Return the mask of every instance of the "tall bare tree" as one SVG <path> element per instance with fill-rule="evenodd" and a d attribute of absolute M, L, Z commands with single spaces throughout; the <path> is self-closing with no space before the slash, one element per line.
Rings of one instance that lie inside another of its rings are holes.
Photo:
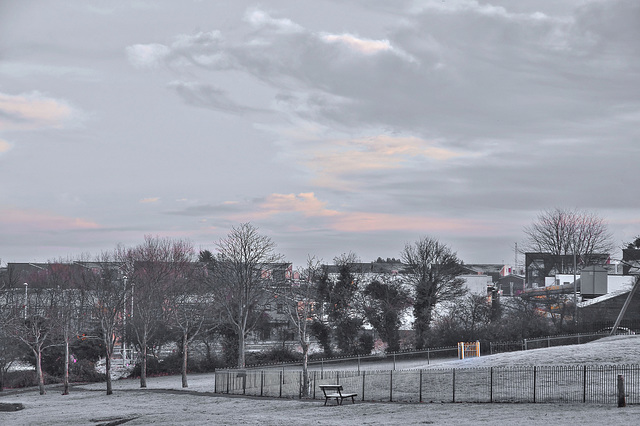
<path fill-rule="evenodd" d="M 141 372 L 140 381 L 140 387 L 145 389 L 147 374 L 147 360 L 150 341 L 160 326 L 167 323 L 170 311 L 168 295 L 173 284 L 177 281 L 182 281 L 190 272 L 194 258 L 194 250 L 192 244 L 185 240 L 145 236 L 144 243 L 129 249 L 121 249 L 118 253 L 117 257 L 125 269 L 131 284 L 131 294 L 133 310 L 129 319 L 133 329 L 140 355 Z"/>
<path fill-rule="evenodd" d="M 32 279 L 33 288 L 31 289 L 22 310 L 21 295 L 17 293 L 12 293 L 13 299 L 9 305 L 13 307 L 12 315 L 7 318 L 8 322 L 5 326 L 10 336 L 22 343 L 30 350 L 35 359 L 36 374 L 40 395 L 46 394 L 44 383 L 44 373 L 42 367 L 42 356 L 45 349 L 57 343 L 54 338 L 57 330 L 52 319 L 54 318 L 58 309 L 56 294 L 42 283 Z"/>
<path fill-rule="evenodd" d="M 296 335 L 302 351 L 302 365 L 303 373 L 302 396 L 305 397 L 309 395 L 309 385 L 308 358 L 310 346 L 311 326 L 320 313 L 320 308 L 317 296 L 317 283 L 322 274 L 321 262 L 314 257 L 308 257 L 306 266 L 299 271 L 299 280 L 282 284 L 274 289 L 275 294 L 282 305 L 290 323 L 296 329 Z"/>
<path fill-rule="evenodd" d="M 212 296 L 207 290 L 204 284 L 204 278 L 201 264 L 194 263 L 191 268 L 185 267 L 183 273 L 177 276 L 170 285 L 165 296 L 168 300 L 168 313 L 169 325 L 179 333 L 181 341 L 182 351 L 181 376 L 183 389 L 188 387 L 187 369 L 188 363 L 189 346 L 194 339 L 199 336 L 202 331 L 206 331 L 208 324 L 207 320 L 211 317 L 214 300 Z"/>
<path fill-rule="evenodd" d="M 569 209 L 556 208 L 542 211 L 531 225 L 524 227 L 525 240 L 523 249 L 528 252 L 534 252 L 547 253 L 557 258 L 557 265 L 563 265 L 562 257 L 575 254 L 586 265 L 592 264 L 595 256 L 609 253 L 613 248 L 612 235 L 608 229 L 606 221 L 595 213 L 576 209 Z"/>
<path fill-rule="evenodd" d="M 98 256 L 95 262 L 84 262 L 81 274 L 82 285 L 92 310 L 91 314 L 99 324 L 105 352 L 106 386 L 106 395 L 113 394 L 111 375 L 111 362 L 116 341 L 124 335 L 124 321 L 125 305 L 128 299 L 129 292 L 126 286 L 126 279 L 120 264 L 114 262 L 117 252 L 117 248 L 113 253 L 105 252 Z"/>
<path fill-rule="evenodd" d="M 9 370 L 23 355 L 22 347 L 16 344 L 16 340 L 13 333 L 14 329 L 14 318 L 24 316 L 22 307 L 16 299 L 14 290 L 6 287 L 6 283 L 0 283 L 0 391 L 4 391 L 4 381 L 5 375 Z"/>
<path fill-rule="evenodd" d="M 63 391 L 62 395 L 68 395 L 69 391 L 69 375 L 70 345 L 73 338 L 79 334 L 80 321 L 80 317 L 79 313 L 82 306 L 86 305 L 86 294 L 82 285 L 82 281 L 79 274 L 81 266 L 71 262 L 58 261 L 60 262 L 49 262 L 47 265 L 47 276 L 48 286 L 51 290 L 52 294 L 57 300 L 55 312 L 51 312 L 52 316 L 50 319 L 57 329 L 58 339 L 64 348 Z"/>
<path fill-rule="evenodd" d="M 454 300 L 467 292 L 462 279 L 457 277 L 462 274 L 461 262 L 456 254 L 446 245 L 431 237 L 423 237 L 412 244 L 407 243 L 401 254 L 402 261 L 406 264 L 405 277 L 413 289 L 414 305 L 414 327 L 416 335 L 416 348 L 420 349 L 424 347 L 427 342 L 427 333 L 432 322 L 434 309 L 437 304 Z"/>
<path fill-rule="evenodd" d="M 214 295 L 228 322 L 233 325 L 238 337 L 238 355 L 237 366 L 241 368 L 245 366 L 245 341 L 247 336 L 257 325 L 267 299 L 267 281 L 262 271 L 281 261 L 281 256 L 275 252 L 275 243 L 267 236 L 261 235 L 256 227 L 249 223 L 243 223 L 233 228 L 226 237 L 219 240 L 216 244 L 218 253 L 214 260 L 210 262 L 209 282 Z"/>

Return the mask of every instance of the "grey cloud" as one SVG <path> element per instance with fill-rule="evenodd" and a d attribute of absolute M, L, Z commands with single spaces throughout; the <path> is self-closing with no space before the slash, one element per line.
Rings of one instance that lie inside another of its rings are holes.
<path fill-rule="evenodd" d="M 239 114 L 260 112 L 267 113 L 267 110 L 254 108 L 242 105 L 230 99 L 225 91 L 208 84 L 198 83 L 174 82 L 169 84 L 169 87 L 174 90 L 186 103 L 193 106 L 216 110 L 228 113 Z"/>
<path fill-rule="evenodd" d="M 166 212 L 171 215 L 187 216 L 200 217 L 214 215 L 237 213 L 244 211 L 246 207 L 240 204 L 219 204 L 215 205 L 211 204 L 203 204 L 205 205 L 190 206 L 180 210 Z"/>

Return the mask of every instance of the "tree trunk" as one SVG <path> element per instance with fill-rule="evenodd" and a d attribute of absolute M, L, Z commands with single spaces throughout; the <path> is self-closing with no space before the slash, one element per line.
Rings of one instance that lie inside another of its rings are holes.
<path fill-rule="evenodd" d="M 42 355 L 42 351 L 39 347 L 38 350 L 33 352 L 36 356 L 36 370 L 39 390 L 39 394 L 42 395 L 46 394 L 44 383 L 44 379 L 43 374 L 41 360 Z"/>
<path fill-rule="evenodd" d="M 147 345 L 146 338 L 142 346 L 141 372 L 140 379 L 140 387 L 142 388 L 146 388 L 147 386 L 146 376 L 147 370 Z"/>
<path fill-rule="evenodd" d="M 112 388 L 111 371 L 111 358 L 112 350 L 107 350 L 107 352 L 105 362 L 105 370 L 107 385 L 107 389 L 106 394 L 110 396 L 113 392 Z"/>
<path fill-rule="evenodd" d="M 237 367 L 240 368 L 244 368 L 245 366 L 245 335 L 244 330 L 239 330 L 238 337 L 238 363 Z"/>
<path fill-rule="evenodd" d="M 65 336 L 65 363 L 64 370 L 63 387 L 63 391 L 62 395 L 68 395 L 69 393 L 69 356 L 70 358 L 69 349 L 69 345 L 68 336 Z"/>
<path fill-rule="evenodd" d="M 183 332 L 182 347 L 183 345 L 182 369 L 181 367 L 182 383 L 182 388 L 188 388 L 187 373 L 188 348 L 188 343 L 187 334 Z"/>
<path fill-rule="evenodd" d="M 302 393 L 302 397 L 309 397 L 309 383 L 308 360 L 308 356 L 309 346 L 306 342 L 302 342 L 303 360 L 303 376 Z"/>

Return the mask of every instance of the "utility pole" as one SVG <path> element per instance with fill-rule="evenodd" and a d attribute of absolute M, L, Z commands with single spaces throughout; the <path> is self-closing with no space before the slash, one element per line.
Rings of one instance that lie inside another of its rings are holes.
<path fill-rule="evenodd" d="M 25 282 L 24 284 L 25 288 L 25 292 L 24 309 L 24 317 L 25 321 L 27 319 L 28 301 L 28 283 Z"/>

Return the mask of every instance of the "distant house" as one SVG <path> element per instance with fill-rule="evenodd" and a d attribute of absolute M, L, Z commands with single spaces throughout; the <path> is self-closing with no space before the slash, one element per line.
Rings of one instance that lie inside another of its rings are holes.
<path fill-rule="evenodd" d="M 510 270 L 510 267 L 503 264 L 463 264 L 462 268 L 464 272 L 464 275 L 483 275 L 491 277 L 491 282 L 494 283 L 500 278 L 505 275 L 505 271 Z"/>
<path fill-rule="evenodd" d="M 526 286 L 530 288 L 545 287 L 545 277 L 554 276 L 558 274 L 573 274 L 574 257 L 572 254 L 562 255 L 556 255 L 549 253 L 535 252 L 525 253 L 525 272 Z M 610 257 L 608 253 L 602 254 L 593 254 L 589 256 L 576 256 L 576 274 L 584 267 L 592 265 L 604 265 L 609 262 Z"/>
<path fill-rule="evenodd" d="M 476 274 L 478 275 L 461 275 L 457 277 L 464 280 L 466 289 L 468 290 L 470 294 L 482 296 L 487 296 L 489 287 L 492 287 L 493 281 L 491 276 L 487 275 Z"/>
<path fill-rule="evenodd" d="M 508 275 L 503 277 L 499 278 L 495 284 L 497 289 L 502 296 L 509 296 L 507 297 L 517 296 L 524 291 L 525 287 L 525 280 L 524 276 L 518 275 Z"/>

